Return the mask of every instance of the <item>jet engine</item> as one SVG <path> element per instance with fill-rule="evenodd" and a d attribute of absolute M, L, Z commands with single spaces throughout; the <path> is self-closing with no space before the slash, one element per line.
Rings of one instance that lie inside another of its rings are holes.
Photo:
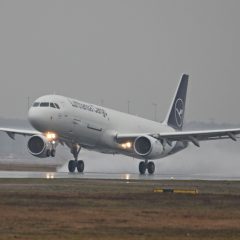
<path fill-rule="evenodd" d="M 36 136 L 32 136 L 28 141 L 28 150 L 32 155 L 40 158 L 44 158 L 49 157 L 52 153 L 53 149 L 52 148 L 52 143 L 48 141 L 48 139 L 44 136 L 38 135 L 34 135 Z"/>
<path fill-rule="evenodd" d="M 134 142 L 134 151 L 143 158 L 150 159 L 158 158 L 162 155 L 164 151 L 163 146 L 160 141 L 150 136 L 141 136 L 137 138 L 136 138 Z"/>

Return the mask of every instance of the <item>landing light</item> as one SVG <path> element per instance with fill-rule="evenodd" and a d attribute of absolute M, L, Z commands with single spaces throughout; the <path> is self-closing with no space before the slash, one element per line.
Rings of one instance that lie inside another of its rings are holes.
<path fill-rule="evenodd" d="M 46 134 L 46 138 L 50 141 L 55 141 L 57 139 L 57 135 L 55 133 L 51 132 L 47 132 Z"/>
<path fill-rule="evenodd" d="M 128 142 L 121 144 L 122 148 L 125 149 L 130 149 L 132 147 L 132 143 L 131 142 Z"/>

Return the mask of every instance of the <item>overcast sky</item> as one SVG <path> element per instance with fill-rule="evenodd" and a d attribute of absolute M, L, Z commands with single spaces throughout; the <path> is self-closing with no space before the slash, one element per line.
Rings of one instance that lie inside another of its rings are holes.
<path fill-rule="evenodd" d="M 198 120 L 207 121 L 214 119 L 219 122 L 240 123 L 239 91 L 240 87 L 240 0 L 203 0 L 199 1 L 189 0 L 168 0 L 164 1 L 138 0 L 94 0 L 77 1 L 25 0 L 0 0 L 0 117 L 9 117 L 24 118 L 27 111 L 27 96 L 32 101 L 39 96 L 51 93 L 55 93 L 98 104 L 103 100 L 105 106 L 127 112 L 127 100 L 131 101 L 130 112 L 149 118 L 153 118 L 154 112 L 152 103 L 158 103 L 158 119 L 163 121 L 169 105 L 181 73 L 190 73 L 190 82 L 186 115 L 187 121 Z"/>

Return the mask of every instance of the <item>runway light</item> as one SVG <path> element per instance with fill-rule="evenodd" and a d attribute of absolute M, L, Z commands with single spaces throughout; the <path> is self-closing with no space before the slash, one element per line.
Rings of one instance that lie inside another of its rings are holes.
<path fill-rule="evenodd" d="M 126 180 L 129 180 L 130 178 L 130 174 L 126 174 L 125 177 Z M 127 181 L 127 183 L 128 183 L 128 182 Z"/>
<path fill-rule="evenodd" d="M 121 144 L 122 148 L 125 149 L 130 149 L 132 147 L 132 143 L 131 142 L 128 142 Z"/>
<path fill-rule="evenodd" d="M 46 173 L 46 179 L 54 179 L 54 173 Z"/>

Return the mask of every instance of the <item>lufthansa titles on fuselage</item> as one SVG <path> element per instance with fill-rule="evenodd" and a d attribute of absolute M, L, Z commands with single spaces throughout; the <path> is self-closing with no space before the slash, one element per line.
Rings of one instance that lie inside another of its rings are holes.
<path fill-rule="evenodd" d="M 76 100 L 68 99 L 71 104 L 73 107 L 88 111 L 93 112 L 94 112 L 101 115 L 105 118 L 107 117 L 107 112 L 103 109 L 91 104 L 88 104 L 80 102 Z"/>

